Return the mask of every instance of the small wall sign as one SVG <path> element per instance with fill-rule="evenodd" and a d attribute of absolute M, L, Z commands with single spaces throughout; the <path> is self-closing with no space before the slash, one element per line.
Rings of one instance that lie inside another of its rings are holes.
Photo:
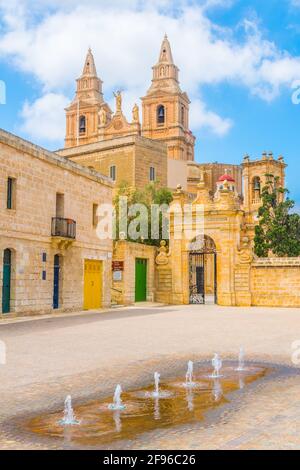
<path fill-rule="evenodd" d="M 114 272 L 117 271 L 124 271 L 124 261 L 112 261 L 112 269 Z"/>

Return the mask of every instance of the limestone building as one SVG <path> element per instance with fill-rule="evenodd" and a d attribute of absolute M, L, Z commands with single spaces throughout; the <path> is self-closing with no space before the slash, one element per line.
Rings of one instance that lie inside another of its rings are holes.
<path fill-rule="evenodd" d="M 96 233 L 97 217 L 97 206 L 102 203 L 110 203 L 112 196 L 112 184 L 109 179 L 92 170 L 85 168 L 0 129 L 0 296 L 1 314 L 49 313 L 58 310 L 78 310 L 110 306 L 111 298 L 110 284 L 111 276 L 112 240 L 99 240 Z"/>

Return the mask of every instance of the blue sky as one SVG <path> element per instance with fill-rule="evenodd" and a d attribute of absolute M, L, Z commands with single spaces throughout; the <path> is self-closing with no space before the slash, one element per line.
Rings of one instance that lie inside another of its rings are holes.
<path fill-rule="evenodd" d="M 101 0 L 39 0 L 12 0 L 8 3 L 0 0 L 0 80 L 5 81 L 7 88 L 7 105 L 0 105 L 0 127 L 54 150 L 63 146 L 64 126 L 64 108 L 74 95 L 75 80 L 81 72 L 87 48 L 91 46 L 94 52 L 98 73 L 104 82 L 105 99 L 114 107 L 112 91 L 120 87 L 124 90 L 124 107 L 129 119 L 132 106 L 144 95 L 151 82 L 151 67 L 157 60 L 161 41 L 166 31 L 171 43 L 175 62 L 179 67 L 182 88 L 189 93 L 191 101 L 191 127 L 197 138 L 196 160 L 204 162 L 213 161 L 239 163 L 245 153 L 256 159 L 264 151 L 273 151 L 275 156 L 283 155 L 289 166 L 287 170 L 287 185 L 300 208 L 300 187 L 298 183 L 300 106 L 292 103 L 293 84 L 298 80 L 300 89 L 300 0 L 202 0 L 197 1 L 181 0 L 177 2 L 166 0 L 115 0 L 108 2 Z"/>

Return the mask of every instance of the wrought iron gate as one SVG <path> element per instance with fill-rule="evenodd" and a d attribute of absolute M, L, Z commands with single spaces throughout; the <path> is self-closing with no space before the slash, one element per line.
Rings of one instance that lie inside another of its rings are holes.
<path fill-rule="evenodd" d="M 189 254 L 189 296 L 190 304 L 205 304 L 205 274 L 206 260 L 207 256 L 213 256 L 214 278 L 214 302 L 217 303 L 217 255 L 215 245 L 212 239 L 206 236 L 205 236 L 200 239 L 193 241 L 190 246 L 191 250 Z"/>

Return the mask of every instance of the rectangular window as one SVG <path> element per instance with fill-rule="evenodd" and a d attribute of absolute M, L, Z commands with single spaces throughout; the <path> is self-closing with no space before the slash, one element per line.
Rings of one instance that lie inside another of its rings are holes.
<path fill-rule="evenodd" d="M 154 167 L 150 167 L 149 178 L 151 182 L 154 182 L 155 180 L 155 169 Z"/>
<path fill-rule="evenodd" d="M 42 253 L 42 261 L 45 262 L 47 261 L 47 255 L 44 251 L 44 253 Z"/>
<path fill-rule="evenodd" d="M 114 165 L 110 167 L 110 178 L 114 181 L 116 181 L 116 166 Z"/>
<path fill-rule="evenodd" d="M 98 209 L 98 204 L 93 204 L 93 211 L 92 215 L 93 221 L 93 227 L 96 228 L 98 224 L 98 213 L 97 215 Z"/>
<path fill-rule="evenodd" d="M 44 269 L 42 272 L 42 280 L 46 280 L 46 276 L 47 278 L 46 273 L 46 272 Z"/>
<path fill-rule="evenodd" d="M 7 181 L 7 209 L 16 209 L 16 179 L 14 178 L 9 177 Z"/>

